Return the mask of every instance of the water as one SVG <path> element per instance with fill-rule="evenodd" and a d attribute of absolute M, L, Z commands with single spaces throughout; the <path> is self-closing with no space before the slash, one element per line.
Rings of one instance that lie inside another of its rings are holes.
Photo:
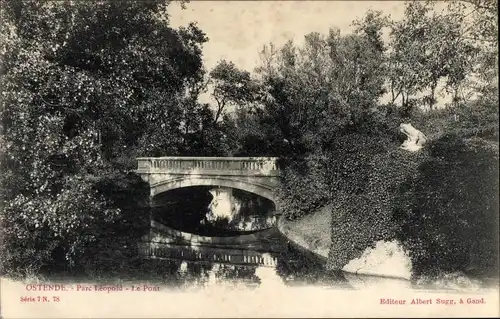
<path fill-rule="evenodd" d="M 145 241 L 140 244 L 140 255 L 148 262 L 154 264 L 153 268 L 165 269 L 164 278 L 171 281 L 173 286 L 192 287 L 204 287 L 216 285 L 243 286 L 247 287 L 270 286 L 279 287 L 303 285 L 319 285 L 327 287 L 343 288 L 351 288 L 342 272 L 330 272 L 325 270 L 325 259 L 300 248 L 289 241 L 280 233 L 276 226 L 251 232 L 243 232 L 229 236 L 220 236 L 210 237 L 181 231 L 156 221 L 152 221 L 150 232 Z"/>
<path fill-rule="evenodd" d="M 329 272 L 325 270 L 325 261 L 319 257 L 305 251 L 281 238 L 274 233 L 272 238 L 261 240 L 257 249 L 243 249 L 237 247 L 237 243 L 230 244 L 226 247 L 203 245 L 156 244 L 156 248 L 148 251 L 143 251 L 147 260 L 155 264 L 157 268 L 164 269 L 165 278 L 170 279 L 172 287 L 195 288 L 218 286 L 246 288 L 300 286 L 312 285 L 332 288 L 347 289 L 352 288 L 341 272 Z"/>
<path fill-rule="evenodd" d="M 192 288 L 202 288 L 218 286 L 246 288 L 267 287 L 279 288 L 304 286 L 311 286 L 332 289 L 350 290 L 378 289 L 425 289 L 449 291 L 454 290 L 475 290 L 489 287 L 489 285 L 479 284 L 462 286 L 453 284 L 422 286 L 403 279 L 351 274 L 340 271 L 330 271 L 326 269 L 326 259 L 316 255 L 288 241 L 275 227 L 237 236 L 217 237 L 209 237 L 181 232 L 153 222 L 151 229 L 150 240 L 141 244 L 140 254 L 145 262 L 151 264 L 151 272 L 156 273 L 163 281 L 167 281 L 171 287 Z"/>
<path fill-rule="evenodd" d="M 291 243 L 276 228 L 277 219 L 275 205 L 269 200 L 253 194 L 235 189 L 219 187 L 190 187 L 170 191 L 157 195 L 153 200 L 153 219 L 149 233 L 139 245 L 141 255 L 152 272 L 160 274 L 162 279 L 175 287 L 202 287 L 224 285 L 253 288 L 258 287 L 319 286 L 330 288 L 348 289 L 353 288 L 342 272 L 325 271 L 325 259 L 310 253 Z"/>
<path fill-rule="evenodd" d="M 152 274 L 173 287 L 177 287 L 240 286 L 251 288 L 259 287 L 318 286 L 331 289 L 351 289 L 378 288 L 390 286 L 394 288 L 414 288 L 408 280 L 355 275 L 339 271 L 335 272 L 325 270 L 326 260 L 303 249 L 288 241 L 277 229 L 276 207 L 271 201 L 253 194 L 229 188 L 207 186 L 179 189 L 156 195 L 153 201 L 152 219 L 149 233 L 138 246 L 145 268 L 144 273 Z"/>

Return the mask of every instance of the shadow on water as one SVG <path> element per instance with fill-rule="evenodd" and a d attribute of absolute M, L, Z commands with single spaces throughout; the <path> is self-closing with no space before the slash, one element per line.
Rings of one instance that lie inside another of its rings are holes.
<path fill-rule="evenodd" d="M 172 271 L 170 267 L 165 265 L 165 278 L 170 276 L 172 285 L 181 286 L 195 286 L 200 287 L 218 284 L 244 286 L 248 288 L 271 284 L 275 286 L 319 286 L 331 288 L 347 289 L 351 288 L 342 272 L 331 272 L 324 270 L 325 260 L 291 243 L 275 229 L 259 232 L 264 235 L 242 240 L 242 236 L 213 238 L 205 238 L 206 242 L 178 242 L 163 243 L 159 241 L 143 242 L 140 251 L 146 262 L 156 264 L 161 272 L 162 262 L 166 265 L 176 264 Z"/>
<path fill-rule="evenodd" d="M 297 286 L 312 285 L 335 288 L 342 288 L 347 289 L 352 288 L 346 279 L 343 272 L 339 271 L 325 271 L 325 265 L 326 261 L 324 258 L 306 250 L 292 243 L 287 242 L 288 247 L 287 252 L 282 254 L 279 259 L 277 264 L 276 271 L 287 283 L 289 285 Z"/>
<path fill-rule="evenodd" d="M 197 186 L 173 190 L 156 195 L 152 202 L 152 218 L 149 231 L 139 244 L 139 254 L 142 258 L 141 265 L 141 279 L 154 278 L 175 287 L 206 286 L 221 284 L 231 284 L 255 287 L 263 285 L 286 286 L 318 285 L 336 288 L 350 288 L 349 284 L 341 272 L 327 272 L 324 267 L 325 261 L 319 257 L 289 242 L 279 231 L 276 226 L 275 205 L 270 200 L 241 190 Z M 227 221 L 210 219 L 214 208 L 221 204 L 229 217 Z"/>
<path fill-rule="evenodd" d="M 258 195 L 236 189 L 205 186 L 192 186 L 173 190 L 155 195 L 152 200 L 152 215 L 153 219 L 176 230 L 206 236 L 228 237 L 246 233 L 250 234 L 256 231 L 272 227 L 275 206 L 273 202 Z M 222 216 L 215 212 L 222 213 Z"/>

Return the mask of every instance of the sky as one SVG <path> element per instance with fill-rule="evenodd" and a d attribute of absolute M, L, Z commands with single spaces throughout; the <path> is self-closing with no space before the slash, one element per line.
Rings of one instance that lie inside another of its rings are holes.
<path fill-rule="evenodd" d="M 326 35 L 331 27 L 339 28 L 342 34 L 350 33 L 353 29 L 351 25 L 354 20 L 362 19 L 368 10 L 382 11 L 385 15 L 389 15 L 394 20 L 401 20 L 404 16 L 405 1 L 327 1 L 323 0 L 281 1 L 262 0 L 258 1 L 221 1 L 191 0 L 183 10 L 179 3 L 174 3 L 169 7 L 170 23 L 173 27 L 186 26 L 191 22 L 196 22 L 202 31 L 206 33 L 209 40 L 203 47 L 204 63 L 207 70 L 211 70 L 220 60 L 224 59 L 235 63 L 237 67 L 252 72 L 259 62 L 259 53 L 263 46 L 271 42 L 279 47 L 291 39 L 296 43 L 301 43 L 305 35 L 312 32 L 318 32 Z M 210 92 L 200 95 L 200 101 L 211 104 Z M 444 106 L 450 97 L 438 97 L 438 107 Z M 387 95 L 381 98 L 382 103 L 387 102 L 391 96 Z M 444 7 L 438 2 L 437 8 Z"/>
<path fill-rule="evenodd" d="M 172 4 L 169 10 L 171 23 L 174 27 L 185 26 L 190 22 L 196 21 L 198 25 L 206 34 L 210 41 L 204 45 L 204 62 L 208 70 L 214 67 L 219 60 L 224 59 L 234 62 L 238 67 L 251 71 L 256 67 L 259 59 L 258 52 L 266 44 L 272 42 L 278 46 L 284 44 L 287 40 L 292 39 L 296 42 L 301 42 L 305 34 L 316 31 L 326 35 L 331 27 L 337 27 L 344 33 L 351 32 L 351 21 L 363 17 L 368 9 L 379 10 L 397 20 L 403 17 L 404 9 L 404 1 L 254 1 L 211 1 L 191 0 L 184 11 L 179 4 Z"/>

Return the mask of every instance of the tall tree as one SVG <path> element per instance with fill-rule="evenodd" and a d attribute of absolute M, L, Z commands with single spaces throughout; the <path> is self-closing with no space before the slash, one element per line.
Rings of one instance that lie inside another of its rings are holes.
<path fill-rule="evenodd" d="M 474 85 L 476 91 L 478 91 L 487 102 L 493 105 L 498 105 L 498 1 L 494 0 L 467 0 L 463 1 L 450 2 L 449 9 L 452 12 L 464 22 L 462 37 L 467 40 L 471 41 L 479 53 L 475 61 L 474 74 L 480 81 Z"/>
<path fill-rule="evenodd" d="M 2 130 L 1 179 L 2 199 L 5 205 L 1 216 L 8 258 L 2 258 L 10 267 L 32 265 L 38 267 L 48 262 L 55 247 L 62 249 L 67 261 L 74 260 L 84 247 L 96 237 L 92 226 L 99 222 L 109 222 L 121 217 L 118 207 L 94 186 L 103 176 L 131 169 L 133 157 L 179 152 L 185 143 L 182 132 L 183 105 L 188 87 L 203 78 L 201 46 L 208 39 L 194 24 L 177 30 L 169 27 L 167 9 L 169 3 L 164 1 L 91 2 L 3 0 L 1 4 L 3 20 L 1 24 L 2 96 L 0 112 Z"/>
<path fill-rule="evenodd" d="M 239 107 L 243 106 L 254 101 L 257 90 L 256 83 L 252 80 L 248 71 L 240 70 L 231 62 L 222 59 L 210 72 L 210 81 L 213 87 L 212 96 L 216 103 L 216 110 L 214 122 L 217 122 L 224 113 L 227 106 Z"/>
<path fill-rule="evenodd" d="M 337 133 L 367 124 L 365 120 L 374 110 L 377 101 L 384 91 L 384 47 L 379 37 L 383 23 L 372 23 L 380 17 L 374 14 L 365 23 L 361 23 L 357 33 L 341 36 L 338 30 L 331 30 L 327 36 L 316 33 L 306 34 L 304 46 L 298 46 L 290 41 L 277 51 L 266 48 L 262 63 L 257 70 L 266 92 L 261 103 L 260 113 L 264 122 L 272 123 L 278 130 L 274 136 L 293 152 L 306 152 L 328 144 Z"/>
<path fill-rule="evenodd" d="M 465 13 L 463 6 L 458 6 L 453 2 L 444 10 L 440 12 L 435 8 L 435 3 L 414 1 L 406 3 L 405 18 L 392 24 L 390 50 L 389 58 L 390 64 L 390 80 L 393 103 L 401 96 L 403 110 L 410 111 L 413 104 L 409 102 L 411 98 L 418 99 L 418 95 L 423 96 L 422 102 L 431 108 L 437 103 L 436 95 L 438 86 L 443 82 L 446 89 L 452 93 L 456 104 L 460 98 L 459 91 L 463 88 L 473 71 L 479 49 L 469 35 L 471 22 L 469 18 L 471 13 Z"/>

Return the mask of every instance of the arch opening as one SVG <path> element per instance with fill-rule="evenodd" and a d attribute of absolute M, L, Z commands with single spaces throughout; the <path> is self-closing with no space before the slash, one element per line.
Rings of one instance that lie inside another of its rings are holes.
<path fill-rule="evenodd" d="M 273 201 L 260 195 L 236 188 L 208 185 L 188 186 L 174 188 L 158 193 L 152 197 L 152 204 L 153 220 L 180 231 L 206 236 L 223 237 L 250 233 L 274 227 L 276 222 L 276 206 Z"/>
<path fill-rule="evenodd" d="M 237 189 L 258 195 L 268 199 L 274 203 L 276 203 L 275 196 L 272 188 L 267 185 L 247 180 L 237 180 L 229 178 L 220 177 L 188 176 L 189 177 L 176 178 L 161 182 L 151 186 L 151 195 L 154 196 L 160 193 L 169 191 L 175 189 L 196 186 L 206 186 L 217 187 L 215 186 Z"/>

